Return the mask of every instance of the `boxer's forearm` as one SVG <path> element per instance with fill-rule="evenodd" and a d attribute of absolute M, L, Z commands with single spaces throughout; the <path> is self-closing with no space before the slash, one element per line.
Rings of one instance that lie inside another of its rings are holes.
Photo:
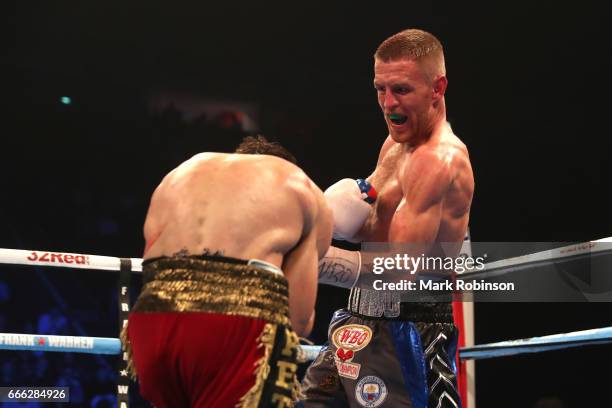
<path fill-rule="evenodd" d="M 318 282 L 324 284 L 347 288 L 352 288 L 359 276 L 361 267 L 361 256 L 359 251 L 350 251 L 331 246 L 325 256 L 318 262 L 319 269 Z"/>
<path fill-rule="evenodd" d="M 371 251 L 360 252 L 341 249 L 336 247 L 330 246 L 329 250 L 319 262 L 318 267 L 319 271 L 318 278 L 318 283 L 347 288 L 351 288 L 356 287 L 368 289 L 372 289 L 375 280 L 389 283 L 400 282 L 406 280 L 416 280 L 423 271 L 421 266 L 415 270 L 400 270 L 396 269 L 384 270 L 385 273 L 376 270 L 375 266 L 381 267 L 380 260 L 387 258 L 394 259 L 393 252 L 383 251 L 379 253 Z M 433 271 L 429 270 L 426 272 L 430 273 Z"/>

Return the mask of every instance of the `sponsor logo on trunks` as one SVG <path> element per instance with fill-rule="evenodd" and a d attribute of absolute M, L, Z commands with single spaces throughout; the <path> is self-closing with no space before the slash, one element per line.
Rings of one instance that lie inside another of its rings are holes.
<path fill-rule="evenodd" d="M 372 330 L 367 326 L 355 324 L 342 326 L 335 330 L 332 335 L 332 341 L 336 349 L 336 359 L 344 362 L 348 362 L 352 360 L 356 352 L 366 347 L 369 343 L 372 337 Z"/>
<path fill-rule="evenodd" d="M 360 364 L 356 363 L 352 363 L 336 360 L 336 365 L 338 373 L 341 377 L 349 378 L 354 380 L 358 378 L 360 370 Z"/>
<path fill-rule="evenodd" d="M 351 350 L 346 351 L 342 348 L 338 348 L 336 352 L 336 357 L 342 361 L 351 361 L 354 356 L 354 352 Z"/>
<path fill-rule="evenodd" d="M 335 330 L 332 335 L 332 341 L 337 348 L 342 348 L 346 350 L 357 351 L 366 347 L 369 343 L 372 337 L 372 331 L 368 326 L 355 324 L 342 326 Z"/>
<path fill-rule="evenodd" d="M 327 375 L 327 376 L 323 378 L 321 382 L 318 385 L 319 388 L 326 391 L 331 391 L 337 388 L 339 383 L 338 384 L 338 379 L 336 376 L 332 375 Z"/>
<path fill-rule="evenodd" d="M 88 256 L 82 255 L 67 254 L 63 253 L 41 252 L 32 251 L 27 258 L 29 261 L 55 263 L 80 264 L 88 264 L 89 262 Z"/>
<path fill-rule="evenodd" d="M 377 407 L 383 404 L 388 394 L 387 388 L 384 382 L 379 378 L 375 376 L 367 376 L 358 381 L 355 391 L 355 396 L 358 403 L 364 407 Z"/>

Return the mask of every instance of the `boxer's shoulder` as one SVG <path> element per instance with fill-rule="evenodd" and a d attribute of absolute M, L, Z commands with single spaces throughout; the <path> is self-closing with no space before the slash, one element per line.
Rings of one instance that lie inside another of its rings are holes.
<path fill-rule="evenodd" d="M 377 163 L 380 164 L 383 159 L 392 147 L 397 146 L 398 146 L 398 143 L 397 143 L 392 139 L 390 135 L 388 135 L 380 150 L 378 159 Z"/>
<path fill-rule="evenodd" d="M 424 166 L 429 169 L 438 168 L 441 170 L 446 169 L 450 170 L 458 166 L 462 166 L 469 161 L 469 155 L 466 145 L 457 137 L 453 134 L 449 134 L 431 141 L 422 145 L 415 149 L 412 153 L 410 162 L 417 167 Z"/>

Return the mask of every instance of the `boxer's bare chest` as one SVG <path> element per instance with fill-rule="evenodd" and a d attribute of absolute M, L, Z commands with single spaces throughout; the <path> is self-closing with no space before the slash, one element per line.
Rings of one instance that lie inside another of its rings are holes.
<path fill-rule="evenodd" d="M 378 193 L 378 197 L 373 207 L 373 211 L 368 220 L 363 231 L 363 238 L 367 241 L 388 241 L 388 232 L 393 216 L 403 197 L 404 193 L 400 181 L 407 165 L 409 163 L 411 154 L 402 149 L 402 146 L 396 145 L 389 149 L 373 173 L 368 179 L 372 184 Z"/>

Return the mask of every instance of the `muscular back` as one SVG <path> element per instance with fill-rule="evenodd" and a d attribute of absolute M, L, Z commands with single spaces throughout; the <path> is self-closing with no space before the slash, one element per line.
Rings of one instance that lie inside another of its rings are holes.
<path fill-rule="evenodd" d="M 317 283 L 317 263 L 330 246 L 333 223 L 331 212 L 321 192 L 299 168 L 280 158 L 264 155 L 205 153 L 195 156 L 168 174 L 157 188 L 152 197 L 144 228 L 146 244 L 144 258 L 179 255 L 215 254 L 247 260 L 255 258 L 274 264 L 282 269 L 289 285 L 289 310 L 293 328 L 300 335 L 308 335 L 313 325 Z"/>
<path fill-rule="evenodd" d="M 474 187 L 473 176 L 467 150 L 464 144 L 447 128 L 445 132 L 433 136 L 429 141 L 410 150 L 407 145 L 395 143 L 389 138 L 383 146 L 377 167 L 369 179 L 378 190 L 379 196 L 374 206 L 374 210 L 362 229 L 360 234 L 363 241 L 428 243 L 439 242 L 461 242 L 465 234 L 469 219 L 469 213 Z"/>
<path fill-rule="evenodd" d="M 257 258 L 281 266 L 284 254 L 293 249 L 312 228 L 317 211 L 317 201 L 312 183 L 300 169 L 287 161 L 273 156 L 205 153 L 195 156 L 168 174 L 157 188 L 152 197 L 144 229 L 146 244 L 144 258 L 182 254 L 218 253 L 222 255 L 244 259 Z"/>

